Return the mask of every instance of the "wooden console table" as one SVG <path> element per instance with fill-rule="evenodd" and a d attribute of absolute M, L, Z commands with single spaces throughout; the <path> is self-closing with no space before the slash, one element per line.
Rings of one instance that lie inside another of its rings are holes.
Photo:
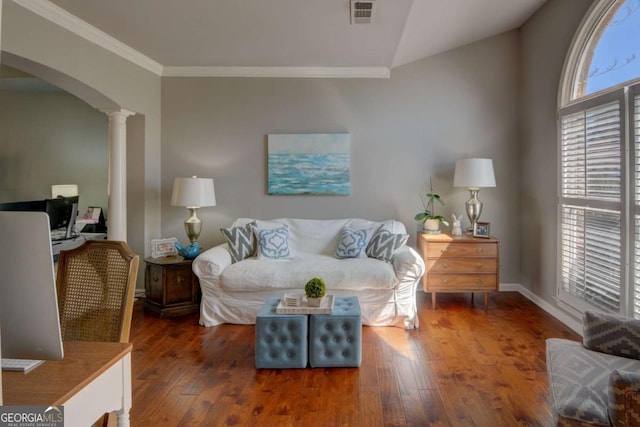
<path fill-rule="evenodd" d="M 28 373 L 6 371 L 2 372 L 3 405 L 31 405 L 64 406 L 64 425 L 69 426 L 89 426 L 96 422 L 104 413 L 116 412 L 118 419 L 118 426 L 129 426 L 129 414 L 132 402 L 131 375 L 131 355 L 132 345 L 128 343 L 96 342 L 64 342 L 64 359 L 59 361 L 46 361 Z"/>
<path fill-rule="evenodd" d="M 476 238 L 469 236 L 451 236 L 446 234 L 432 235 L 424 233 L 417 233 L 418 249 L 426 264 L 426 272 L 423 278 L 423 291 L 432 293 L 432 307 L 436 308 L 436 292 L 471 292 L 483 292 L 485 296 L 485 312 L 488 306 L 489 294 L 498 290 L 499 265 L 498 240 L 494 238 Z"/>

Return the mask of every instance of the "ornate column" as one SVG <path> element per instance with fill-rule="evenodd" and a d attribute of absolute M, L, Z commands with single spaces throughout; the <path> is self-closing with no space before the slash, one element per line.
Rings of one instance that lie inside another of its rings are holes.
<path fill-rule="evenodd" d="M 127 110 L 117 109 L 101 109 L 100 111 L 106 114 L 109 118 L 109 122 L 108 137 L 109 141 L 108 168 L 108 209 L 107 213 L 108 225 L 108 239 L 112 240 L 127 241 L 126 213 L 127 215 L 126 194 L 126 118 L 136 113 Z"/>

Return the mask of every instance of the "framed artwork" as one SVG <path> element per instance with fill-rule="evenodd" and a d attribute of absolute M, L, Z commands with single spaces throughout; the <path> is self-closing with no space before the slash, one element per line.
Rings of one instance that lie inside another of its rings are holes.
<path fill-rule="evenodd" d="M 169 256 L 174 256 L 178 254 L 176 246 L 177 238 L 169 238 L 167 239 L 154 239 L 151 241 L 152 249 L 152 258 L 157 258 Z"/>
<path fill-rule="evenodd" d="M 350 191 L 350 134 L 268 134 L 268 195 L 348 195 Z"/>
<path fill-rule="evenodd" d="M 474 226 L 473 235 L 474 237 L 489 238 L 490 238 L 490 223 L 488 222 L 477 222 Z"/>

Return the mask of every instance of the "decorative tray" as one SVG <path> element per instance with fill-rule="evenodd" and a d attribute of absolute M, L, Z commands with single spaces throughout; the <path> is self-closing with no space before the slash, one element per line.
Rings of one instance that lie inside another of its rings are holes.
<path fill-rule="evenodd" d="M 306 296 L 302 295 L 298 295 L 286 294 L 280 301 L 276 309 L 276 313 L 281 314 L 332 314 L 334 304 L 335 296 L 331 294 L 326 295 L 319 307 L 313 307 L 308 305 Z"/>

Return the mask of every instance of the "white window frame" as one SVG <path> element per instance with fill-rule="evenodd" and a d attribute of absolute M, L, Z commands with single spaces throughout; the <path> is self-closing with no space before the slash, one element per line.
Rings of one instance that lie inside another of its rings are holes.
<path fill-rule="evenodd" d="M 640 128 L 640 111 L 634 110 L 634 99 L 640 96 L 640 78 L 584 97 L 584 72 L 597 43 L 593 39 L 603 34 L 598 24 L 617 6 L 617 0 L 602 0 L 594 2 L 582 22 L 575 35 L 565 61 L 558 92 L 558 191 L 557 228 L 558 232 L 557 247 L 559 258 L 557 266 L 557 294 L 559 305 L 576 314 L 581 313 L 588 309 L 605 310 L 600 306 L 594 306 L 582 298 L 576 297 L 563 289 L 562 215 L 563 207 L 566 203 L 588 206 L 592 208 L 611 208 L 612 203 L 593 200 L 563 199 L 562 135 L 561 130 L 563 116 L 599 105 L 615 97 L 621 102 L 620 131 L 621 152 L 620 213 L 620 304 L 615 313 L 640 318 L 640 193 L 640 189 L 636 188 L 636 183 L 640 183 L 640 149 Z"/>

